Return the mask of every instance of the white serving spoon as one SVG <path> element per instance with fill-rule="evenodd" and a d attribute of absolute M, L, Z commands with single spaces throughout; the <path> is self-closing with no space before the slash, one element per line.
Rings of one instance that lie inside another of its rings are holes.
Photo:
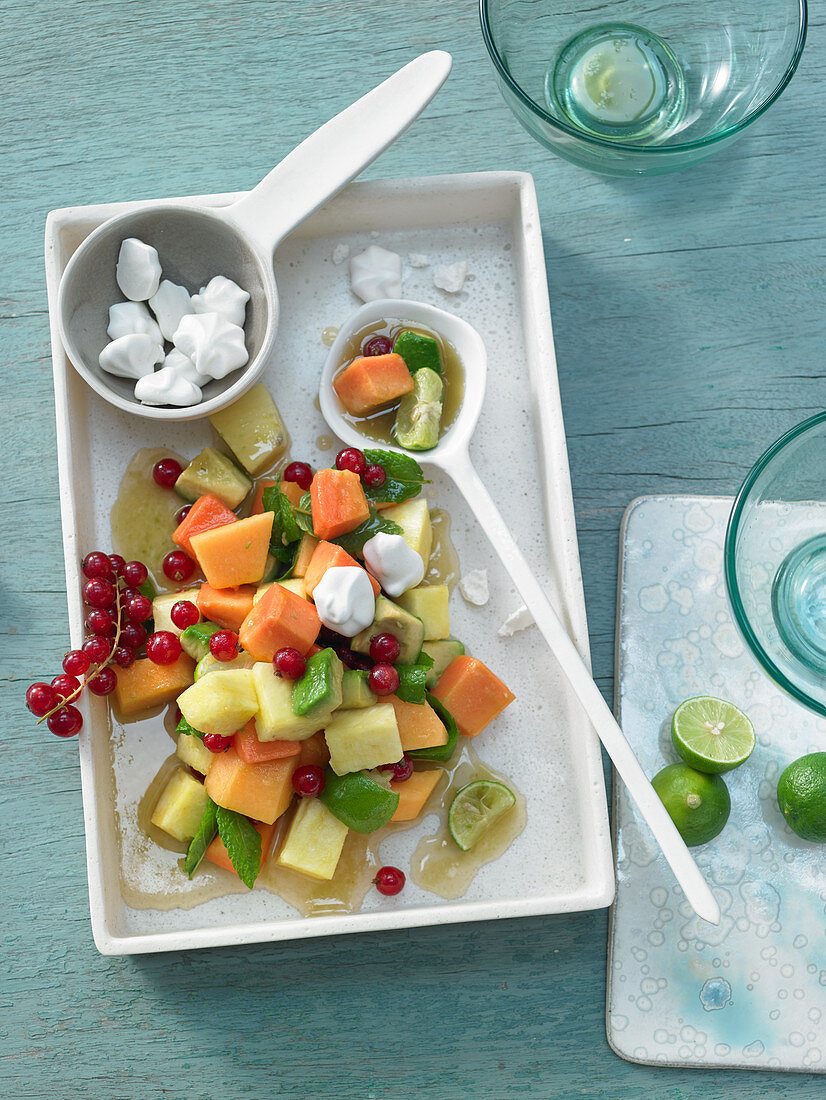
<path fill-rule="evenodd" d="M 415 453 L 414 458 L 449 475 L 466 499 L 497 553 L 575 692 L 616 769 L 649 826 L 695 913 L 710 923 L 719 924 L 720 908 L 688 849 L 642 769 L 622 731 L 585 664 L 518 547 L 508 527 L 470 461 L 468 447 L 484 402 L 487 362 L 485 346 L 478 332 L 464 320 L 424 303 L 386 299 L 369 303 L 357 311 L 339 331 L 323 369 L 320 387 L 320 405 L 323 416 L 334 433 L 348 446 L 363 447 L 366 439 L 347 419 L 331 382 L 345 360 L 347 343 L 356 332 L 376 322 L 393 318 L 437 332 L 455 348 L 465 370 L 465 392 L 459 414 L 433 450 Z"/>
<path fill-rule="evenodd" d="M 452 67 L 451 55 L 443 51 L 432 51 L 416 58 L 310 135 L 288 155 L 249 193 L 227 207 L 204 207 L 191 202 L 150 202 L 105 221 L 82 242 L 67 264 L 59 286 L 57 313 L 61 339 L 73 365 L 95 391 L 119 409 L 156 420 L 187 420 L 206 416 L 241 396 L 258 379 L 270 359 L 279 320 L 279 302 L 273 267 L 273 252 L 287 234 L 370 164 L 415 120 L 443 84 Z M 143 405 L 134 398 L 134 381 L 113 376 L 100 369 L 98 358 L 107 341 L 108 306 L 123 299 L 114 276 L 120 244 L 126 237 L 135 237 L 157 248 L 165 277 L 194 291 L 216 275 L 226 275 L 250 293 L 244 332 L 250 361 L 241 371 L 204 385 L 202 402 L 187 409 Z"/>

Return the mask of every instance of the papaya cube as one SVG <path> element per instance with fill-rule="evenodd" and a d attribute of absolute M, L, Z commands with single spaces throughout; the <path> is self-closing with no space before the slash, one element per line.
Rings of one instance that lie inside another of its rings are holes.
<path fill-rule="evenodd" d="M 364 567 L 341 547 L 329 542 L 323 541 L 318 543 L 307 567 L 303 580 L 304 588 L 308 596 L 312 597 L 314 590 L 328 569 L 335 567 Z M 379 583 L 368 572 L 368 576 L 375 596 L 378 596 L 381 590 Z"/>
<path fill-rule="evenodd" d="M 327 881 L 333 878 L 349 828 L 331 813 L 329 809 L 316 798 L 307 798 L 299 801 L 296 811 L 276 860 L 277 865 L 291 869 L 314 878 Z"/>
<path fill-rule="evenodd" d="M 387 697 L 394 710 L 402 747 L 405 752 L 426 748 L 439 747 L 446 745 L 449 739 L 448 730 L 428 703 L 416 704 L 406 702 L 393 695 Z"/>
<path fill-rule="evenodd" d="M 399 795 L 399 804 L 391 819 L 394 822 L 415 820 L 421 813 L 425 805 L 441 779 L 446 774 L 442 769 L 435 768 L 428 770 L 416 771 L 406 780 L 402 782 L 390 781 L 391 789 Z"/>
<path fill-rule="evenodd" d="M 482 661 L 467 655 L 456 656 L 439 679 L 433 690 L 433 695 L 440 700 L 454 718 L 460 733 L 472 737 L 481 732 L 515 697 L 507 687 Z"/>
<path fill-rule="evenodd" d="M 251 719 L 247 724 L 234 734 L 234 746 L 237 753 L 244 762 L 252 764 L 275 759 L 281 759 L 301 755 L 301 743 L 294 740 L 275 740 L 267 742 L 263 742 L 258 738 L 256 721 Z"/>
<path fill-rule="evenodd" d="M 277 583 L 272 585 L 253 606 L 249 614 L 240 627 L 239 636 L 242 647 L 257 661 L 271 661 L 278 649 L 285 647 L 295 648 L 305 656 L 318 635 L 321 627 L 319 616 L 313 604 Z"/>
<path fill-rule="evenodd" d="M 186 764 L 203 775 L 207 773 L 215 756 L 204 744 L 202 739 L 193 734 L 182 732 L 178 735 L 176 755 Z"/>
<path fill-rule="evenodd" d="M 178 698 L 178 705 L 185 719 L 192 727 L 201 732 L 229 736 L 246 724 L 258 712 L 258 700 L 252 671 L 248 669 L 228 669 L 215 671 L 200 678 Z"/>
<path fill-rule="evenodd" d="M 173 664 L 164 666 L 156 664 L 146 658 L 137 659 L 129 668 L 116 668 L 117 681 L 114 692 L 116 704 L 122 717 L 131 717 L 153 707 L 167 704 L 175 700 L 193 681 L 195 662 L 183 652 Z"/>
<path fill-rule="evenodd" d="M 182 768 L 178 768 L 171 776 L 160 796 L 151 817 L 151 823 L 166 832 L 177 840 L 183 842 L 191 841 L 197 832 L 208 804 L 207 793 L 202 783 Z"/>
<path fill-rule="evenodd" d="M 314 475 L 310 489 L 313 526 L 315 534 L 320 540 L 329 540 L 354 530 L 369 518 L 370 512 L 366 496 L 359 475 L 350 470 L 322 469 Z"/>
<path fill-rule="evenodd" d="M 371 769 L 400 760 L 403 752 L 393 706 L 389 703 L 379 703 L 372 707 L 359 710 L 337 711 L 325 726 L 325 738 L 330 754 L 330 766 L 337 775 L 367 769 Z"/>
<path fill-rule="evenodd" d="M 228 630 L 237 631 L 251 609 L 256 589 L 252 584 L 246 584 L 229 588 L 217 589 L 205 581 L 197 592 L 196 605 L 203 618 Z"/>
<path fill-rule="evenodd" d="M 247 584 L 256 584 L 261 581 L 265 571 L 274 514 L 270 511 L 192 535 L 191 541 L 192 549 L 208 583 L 215 589 L 231 588 Z"/>
<path fill-rule="evenodd" d="M 334 378 L 333 387 L 345 408 L 352 416 L 363 416 L 413 391 L 412 375 L 404 359 L 398 354 L 392 352 L 384 355 L 358 357 Z"/>
<path fill-rule="evenodd" d="M 195 557 L 191 542 L 193 536 L 207 530 L 237 522 L 237 517 L 226 505 L 213 494 L 204 492 L 191 506 L 189 512 L 173 533 L 172 540 L 191 557 Z"/>
<path fill-rule="evenodd" d="M 310 737 L 323 726 L 330 713 L 305 717 L 297 716 L 293 710 L 293 682 L 277 675 L 271 661 L 254 663 L 252 673 L 257 699 L 258 712 L 255 723 L 258 741 L 265 742 L 280 740 L 302 741 Z"/>
<path fill-rule="evenodd" d="M 232 746 L 224 752 L 217 755 L 205 780 L 206 792 L 216 804 L 270 825 L 279 818 L 289 806 L 293 796 L 292 775 L 297 766 L 298 756 L 254 764 L 243 762 Z"/>

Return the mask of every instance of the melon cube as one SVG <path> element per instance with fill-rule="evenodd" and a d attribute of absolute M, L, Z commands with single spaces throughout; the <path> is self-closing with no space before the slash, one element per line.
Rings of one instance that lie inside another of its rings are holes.
<path fill-rule="evenodd" d="M 192 603 L 198 611 L 197 598 L 200 588 L 195 587 L 177 592 L 160 594 L 154 598 L 152 605 L 152 615 L 155 631 L 169 631 L 179 637 L 183 630 L 174 624 L 171 618 L 171 609 L 178 601 L 186 601 Z M 199 611 L 197 622 L 201 621 L 202 617 Z"/>
<path fill-rule="evenodd" d="M 182 732 L 178 736 L 176 754 L 183 762 L 203 775 L 206 775 L 215 756 L 204 744 L 201 738 L 195 735 Z"/>
<path fill-rule="evenodd" d="M 258 712 L 258 699 L 251 669 L 231 669 L 224 671 L 216 671 L 199 679 L 178 697 L 178 705 L 186 721 L 193 727 L 201 732 L 229 736 L 245 725 Z"/>
<path fill-rule="evenodd" d="M 276 861 L 279 866 L 283 866 L 320 880 L 332 879 L 339 861 L 348 830 L 347 826 L 332 814 L 322 802 L 314 797 L 300 800 Z"/>
<path fill-rule="evenodd" d="M 424 626 L 424 637 L 426 641 L 439 640 L 448 638 L 450 634 L 449 591 L 447 585 L 424 585 L 409 590 L 396 598 L 397 604 L 421 620 Z"/>
<path fill-rule="evenodd" d="M 208 804 L 208 797 L 203 784 L 188 772 L 181 768 L 173 773 L 159 798 L 151 818 L 153 824 L 181 842 L 190 842 L 197 832 Z"/>
<path fill-rule="evenodd" d="M 276 740 L 304 740 L 309 738 L 324 725 L 331 712 L 306 717 L 298 716 L 293 712 L 293 682 L 277 675 L 271 662 L 257 662 L 252 669 L 253 680 L 257 696 L 258 710 L 256 717 L 256 730 L 259 741 L 266 742 Z"/>
<path fill-rule="evenodd" d="M 337 711 L 325 726 L 325 737 L 330 753 L 330 765 L 336 774 L 340 775 L 365 769 L 371 769 L 400 760 L 403 752 L 393 704 L 379 703 L 374 706 L 359 710 Z"/>

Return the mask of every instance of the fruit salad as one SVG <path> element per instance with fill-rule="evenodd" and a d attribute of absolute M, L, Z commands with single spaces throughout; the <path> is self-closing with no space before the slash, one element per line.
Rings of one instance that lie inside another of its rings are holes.
<path fill-rule="evenodd" d="M 126 721 L 174 708 L 177 761 L 151 810 L 151 824 L 185 848 L 180 870 L 192 879 L 205 859 L 252 887 L 266 863 L 323 883 L 334 879 L 348 836 L 373 834 L 388 825 L 419 820 L 463 745 L 483 732 L 515 697 L 498 676 L 451 634 L 448 585 L 427 582 L 433 532 L 423 473 L 413 456 L 378 448 L 345 448 L 326 469 L 286 459 L 287 433 L 269 391 L 261 384 L 210 420 L 226 446 L 207 446 L 186 464 L 171 457 L 158 460 L 149 474 L 159 488 L 180 498 L 160 571 L 174 591 L 154 593 L 150 572 L 158 563 L 130 561 L 96 549 L 82 561 L 89 639 L 66 655 L 63 675 L 28 689 L 28 707 L 60 737 L 79 733 L 83 717 L 74 702 L 84 689 L 110 697 L 117 718 Z M 476 774 L 453 797 L 444 821 L 458 856 L 469 850 L 516 801 L 507 784 Z M 380 867 L 373 880 L 379 893 L 396 895 L 406 883 L 402 868 Z M 375 333 L 363 350 L 367 358 L 398 354 L 375 342 Z M 415 392 L 415 375 L 429 366 L 404 365 Z"/>

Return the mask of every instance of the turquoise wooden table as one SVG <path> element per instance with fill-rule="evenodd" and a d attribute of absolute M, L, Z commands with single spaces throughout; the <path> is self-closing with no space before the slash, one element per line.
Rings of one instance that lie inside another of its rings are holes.
<path fill-rule="evenodd" d="M 344 1100 L 483 1097 L 812 1097 L 822 1094 L 823 1078 L 796 1075 L 657 1069 L 627 1064 L 609 1051 L 604 1030 L 606 912 L 137 958 L 100 958 L 90 936 L 76 746 L 36 730 L 21 701 L 26 684 L 57 669 L 67 641 L 42 244 L 45 215 L 50 208 L 97 201 L 245 189 L 317 125 L 416 53 L 439 46 L 454 53 L 455 72 L 424 118 L 367 172 L 372 177 L 516 168 L 534 173 L 539 196 L 596 676 L 611 698 L 617 538 L 621 511 L 637 493 L 732 493 L 765 444 L 826 403 L 823 362 L 826 211 L 826 145 L 819 127 L 826 67 L 822 22 L 811 27 L 807 52 L 788 93 L 738 144 L 695 170 L 647 181 L 612 181 L 584 173 L 542 151 L 522 132 L 498 96 L 481 42 L 473 0 L 315 2 L 66 0 L 4 0 L 0 41 L 3 169 L 0 379 L 5 426 L 0 547 L 6 684 L 2 816 L 3 894 L 0 1095 L 11 1098 L 132 1098 L 329 1097 Z"/>

